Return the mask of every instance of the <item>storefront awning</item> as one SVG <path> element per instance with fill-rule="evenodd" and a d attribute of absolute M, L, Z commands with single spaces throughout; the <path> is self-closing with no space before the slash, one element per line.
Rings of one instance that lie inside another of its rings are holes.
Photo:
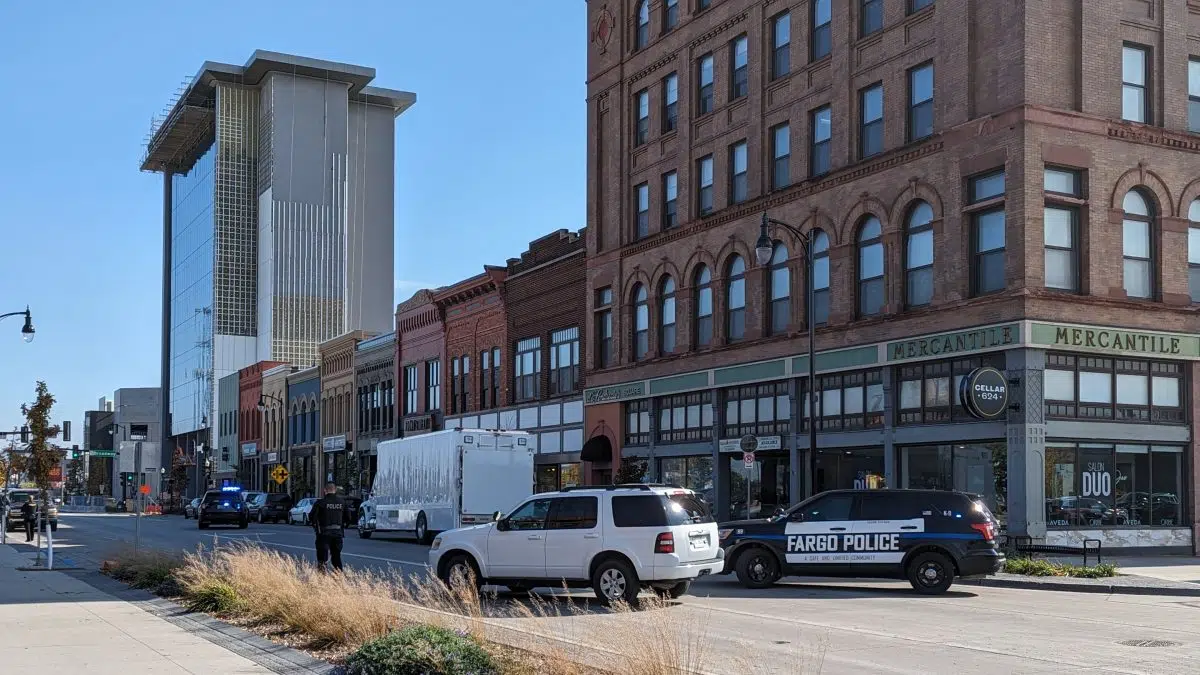
<path fill-rule="evenodd" d="M 582 461 L 595 462 L 607 462 L 612 461 L 612 446 L 610 441 L 606 435 L 599 435 L 591 438 L 585 442 L 582 448 L 580 457 Z"/>

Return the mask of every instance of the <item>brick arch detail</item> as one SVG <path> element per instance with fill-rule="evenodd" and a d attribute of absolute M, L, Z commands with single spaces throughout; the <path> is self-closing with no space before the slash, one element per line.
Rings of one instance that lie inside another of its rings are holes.
<path fill-rule="evenodd" d="M 717 268 L 712 271 L 714 278 L 726 279 L 728 266 L 732 255 L 736 253 L 741 256 L 747 270 L 757 266 L 756 260 L 750 250 L 740 238 L 732 237 L 722 248 L 717 257 Z"/>
<path fill-rule="evenodd" d="M 660 293 L 662 283 L 665 276 L 670 276 L 675 282 L 677 293 L 683 286 L 683 279 L 680 274 L 678 268 L 669 260 L 662 261 L 651 275 L 652 285 L 649 290 L 652 296 L 657 297 Z"/>
<path fill-rule="evenodd" d="M 1177 207 L 1177 212 L 1180 218 L 1187 219 L 1191 203 L 1195 200 L 1200 199 L 1200 178 L 1189 183 L 1181 192 L 1179 201 Z"/>
<path fill-rule="evenodd" d="M 695 277 L 700 265 L 704 265 L 708 268 L 710 275 L 715 276 L 718 272 L 714 258 L 708 251 L 698 247 L 689 258 L 685 264 L 684 273 L 679 280 L 679 288 L 690 288 L 694 287 Z"/>
<path fill-rule="evenodd" d="M 830 238 L 830 249 L 841 244 L 841 238 L 839 229 L 833 219 L 822 210 L 814 208 L 807 218 L 801 223 L 798 229 L 807 236 L 813 229 L 818 229 L 826 233 Z"/>
<path fill-rule="evenodd" d="M 632 306 L 634 287 L 640 283 L 646 286 L 648 295 L 649 295 L 653 288 L 648 277 L 645 272 L 639 269 L 630 273 L 625 282 L 620 299 L 620 304 L 624 306 Z"/>
<path fill-rule="evenodd" d="M 1117 211 L 1123 210 L 1122 202 L 1127 192 L 1132 189 L 1140 188 L 1151 195 L 1156 203 L 1155 208 L 1159 217 L 1176 217 L 1175 203 L 1165 182 L 1154 172 L 1139 163 L 1139 166 L 1126 171 L 1116 182 L 1110 197 L 1110 208 Z"/>
<path fill-rule="evenodd" d="M 937 220 L 943 218 L 943 201 L 934 187 L 920 180 L 912 180 L 906 189 L 900 193 L 894 201 L 891 210 L 891 217 L 897 228 L 901 230 L 905 227 L 909 212 L 916 201 L 923 201 L 929 204 L 933 211 L 933 219 Z"/>
<path fill-rule="evenodd" d="M 847 213 L 842 224 L 843 235 L 842 240 L 848 243 L 857 243 L 859 227 L 868 216 L 874 216 L 880 220 L 881 228 L 881 234 L 888 234 L 892 229 L 889 209 L 879 199 L 864 195 Z"/>

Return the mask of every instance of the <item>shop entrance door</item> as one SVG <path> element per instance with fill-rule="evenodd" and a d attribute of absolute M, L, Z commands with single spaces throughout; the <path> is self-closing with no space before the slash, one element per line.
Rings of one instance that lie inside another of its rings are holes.
<path fill-rule="evenodd" d="M 955 490 L 976 494 L 984 497 L 984 502 L 994 509 L 996 502 L 995 483 L 991 448 L 983 444 L 954 448 L 954 474 L 953 485 Z"/>

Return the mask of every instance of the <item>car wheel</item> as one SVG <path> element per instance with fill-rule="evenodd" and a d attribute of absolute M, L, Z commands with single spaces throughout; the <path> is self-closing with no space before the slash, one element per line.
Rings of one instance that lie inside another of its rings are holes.
<path fill-rule="evenodd" d="M 472 557 L 466 554 L 456 554 L 445 563 L 440 578 L 448 587 L 452 587 L 456 584 L 465 582 L 472 584 L 477 588 L 483 585 L 477 565 Z"/>
<path fill-rule="evenodd" d="M 661 589 L 657 589 L 657 592 L 664 597 L 672 599 L 677 599 L 688 593 L 690 589 L 691 581 L 683 581 L 668 587 Z"/>
<path fill-rule="evenodd" d="M 601 562 L 596 568 L 592 577 L 592 586 L 597 597 L 603 604 L 607 605 L 617 601 L 623 601 L 629 604 L 635 604 L 640 590 L 640 583 L 633 569 L 624 561 L 617 559 L 611 559 Z"/>
<path fill-rule="evenodd" d="M 778 561 L 774 554 L 762 547 L 754 547 L 744 551 L 739 555 L 735 569 L 739 581 L 747 588 L 758 589 L 770 587 L 779 579 L 780 575 Z"/>
<path fill-rule="evenodd" d="M 423 545 L 431 545 L 432 539 L 429 535 L 427 522 L 425 514 L 422 512 L 417 516 L 415 535 L 418 542 Z"/>
<path fill-rule="evenodd" d="M 943 554 L 935 552 L 926 552 L 916 556 L 909 562 L 906 572 L 911 585 L 918 593 L 928 595 L 936 595 L 944 593 L 950 588 L 954 579 L 954 569 L 952 561 Z"/>
<path fill-rule="evenodd" d="M 373 533 L 367 530 L 359 529 L 358 532 L 358 536 L 363 539 L 369 539 Z"/>

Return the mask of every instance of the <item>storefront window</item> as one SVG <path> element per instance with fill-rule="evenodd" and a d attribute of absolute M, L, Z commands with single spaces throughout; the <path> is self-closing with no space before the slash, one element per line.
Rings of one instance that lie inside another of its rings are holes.
<path fill-rule="evenodd" d="M 970 358 L 902 366 L 899 370 L 897 424 L 925 424 L 975 420 L 962 408 L 958 393 L 959 385 L 962 379 L 974 369 L 984 366 L 991 366 L 1003 371 L 1005 367 L 1003 353 Z"/>
<path fill-rule="evenodd" d="M 881 370 L 876 369 L 864 371 L 829 375 L 818 378 L 821 390 L 818 397 L 817 405 L 821 420 L 818 428 L 823 431 L 840 430 L 854 430 L 868 428 L 878 428 L 883 426 L 884 398 Z M 803 408 L 800 412 L 803 431 L 808 429 L 809 410 L 807 380 L 801 382 Z"/>
<path fill-rule="evenodd" d="M 790 504 L 788 496 L 789 472 L 789 458 L 785 455 L 777 456 L 758 454 L 752 466 L 747 467 L 739 453 L 728 457 L 730 469 L 729 496 L 730 511 L 732 519 L 767 517 L 771 515 L 779 508 L 787 508 Z"/>
<path fill-rule="evenodd" d="M 538 465 L 536 472 L 536 489 L 537 493 L 555 491 L 565 488 L 576 486 L 580 484 L 580 463 L 563 463 L 559 464 Z"/>
<path fill-rule="evenodd" d="M 713 490 L 713 465 L 711 455 L 661 458 L 659 475 L 662 483 L 694 490 L 712 509 L 715 505 Z"/>
<path fill-rule="evenodd" d="M 1005 523 L 1007 446 L 1004 442 L 906 447 L 900 449 L 899 459 L 900 483 L 903 488 L 912 489 L 957 490 L 980 495 L 1000 521 Z"/>
<path fill-rule="evenodd" d="M 1046 525 L 1051 528 L 1121 527 L 1173 527 L 1185 524 L 1183 462 L 1183 448 L 1176 446 L 1151 446 L 1126 444 L 1046 443 Z"/>
<path fill-rule="evenodd" d="M 817 450 L 816 492 L 838 489 L 881 489 L 887 487 L 884 478 L 883 448 L 866 448 L 864 449 L 843 449 Z"/>
<path fill-rule="evenodd" d="M 1070 354 L 1049 353 L 1046 357 L 1046 369 L 1044 373 L 1044 398 L 1047 417 L 1073 419 L 1104 419 L 1124 422 L 1186 424 L 1182 402 L 1183 372 L 1180 363 L 1078 356 Z"/>
<path fill-rule="evenodd" d="M 629 446 L 648 445 L 650 437 L 650 411 L 652 402 L 649 398 L 625 403 L 626 420 L 624 445 Z"/>
<path fill-rule="evenodd" d="M 659 442 L 669 443 L 674 442 L 690 442 L 708 440 L 712 438 L 713 417 L 711 399 L 711 390 L 687 394 L 658 398 L 660 421 L 657 433 Z"/>
<path fill-rule="evenodd" d="M 733 387 L 725 390 L 726 404 L 723 438 L 737 438 L 749 434 L 759 436 L 783 436 L 790 433 L 790 404 L 787 382 L 776 382 L 740 387 Z"/>

